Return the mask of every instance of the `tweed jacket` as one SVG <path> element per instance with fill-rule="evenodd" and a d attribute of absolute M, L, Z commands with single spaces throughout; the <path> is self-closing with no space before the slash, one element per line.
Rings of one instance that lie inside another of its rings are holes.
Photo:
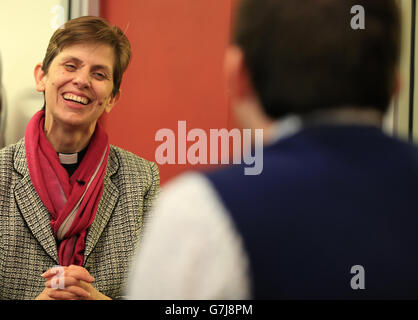
<path fill-rule="evenodd" d="M 106 170 L 103 193 L 96 216 L 87 233 L 83 265 L 95 279 L 93 286 L 102 293 L 114 299 L 121 298 L 125 287 L 125 282 L 128 275 L 130 264 L 138 245 L 141 232 L 148 218 L 148 212 L 159 189 L 159 174 L 157 165 L 120 148 L 111 146 Z M 50 226 L 50 215 L 40 199 L 30 179 L 26 160 L 24 138 L 17 143 L 6 147 L 0 150 L 0 299 L 34 299 L 45 289 L 45 279 L 40 276 L 46 270 L 58 264 L 57 244 Z"/>

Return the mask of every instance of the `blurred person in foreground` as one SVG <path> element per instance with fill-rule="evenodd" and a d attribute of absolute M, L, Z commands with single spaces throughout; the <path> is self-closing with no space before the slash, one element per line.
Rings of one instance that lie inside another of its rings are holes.
<path fill-rule="evenodd" d="M 100 116 L 111 111 L 118 99 L 121 81 L 130 59 L 130 43 L 119 27 L 109 25 L 106 20 L 96 17 L 81 17 L 69 21 L 55 32 L 50 40 L 43 63 L 35 66 L 36 89 L 45 95 L 45 107 L 34 115 L 27 126 L 24 139 L 0 151 L 0 299 L 109 299 L 120 298 L 127 275 L 127 271 L 136 248 L 142 227 L 159 186 L 159 177 L 157 165 L 109 144 L 107 134 L 98 123 Z"/>
<path fill-rule="evenodd" d="M 234 40 L 226 52 L 226 73 L 234 111 L 243 128 L 263 128 L 267 143 L 264 150 L 264 166 L 261 175 L 247 177 L 239 165 L 206 174 L 193 173 L 182 176 L 168 185 L 156 207 L 155 218 L 144 238 L 144 246 L 138 256 L 129 285 L 130 299 L 307 299 L 418 298 L 418 196 L 418 153 L 415 147 L 386 135 L 381 131 L 383 115 L 398 88 L 397 71 L 400 43 L 400 20 L 395 1 L 385 0 L 305 0 L 299 1 L 277 0 L 242 0 L 235 28 Z M 365 11 L 365 29 L 353 30 L 350 25 L 352 6 L 361 4 Z"/>

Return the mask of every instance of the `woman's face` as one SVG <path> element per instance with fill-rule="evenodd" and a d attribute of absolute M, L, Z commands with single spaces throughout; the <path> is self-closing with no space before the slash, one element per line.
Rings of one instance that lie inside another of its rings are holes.
<path fill-rule="evenodd" d="M 118 97 L 112 97 L 113 81 L 114 51 L 108 44 L 75 44 L 65 48 L 57 55 L 51 63 L 47 75 L 42 70 L 40 64 L 36 66 L 35 71 L 36 86 L 38 91 L 45 92 L 46 108 L 45 127 L 58 126 L 64 126 L 68 129 L 75 128 L 94 130 L 97 121 L 104 111 L 109 112 L 114 105 Z"/>

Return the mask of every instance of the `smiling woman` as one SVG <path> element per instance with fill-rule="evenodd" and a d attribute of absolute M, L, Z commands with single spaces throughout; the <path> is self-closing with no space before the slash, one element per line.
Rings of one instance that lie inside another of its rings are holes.
<path fill-rule="evenodd" d="M 157 165 L 109 144 L 106 132 L 98 125 L 98 120 L 104 112 L 110 112 L 118 100 L 121 81 L 130 59 L 130 43 L 119 27 L 109 25 L 106 20 L 96 17 L 82 17 L 69 21 L 52 36 L 43 62 L 36 65 L 34 70 L 36 89 L 44 94 L 45 100 L 43 109 L 36 113 L 27 126 L 24 140 L 0 150 L 0 299 L 105 299 L 121 297 L 130 261 L 134 253 L 151 205 L 159 189 L 159 174 Z M 56 291 L 52 278 L 56 274 L 50 269 L 57 265 L 63 266 L 60 283 L 65 284 Z"/>
<path fill-rule="evenodd" d="M 65 47 L 54 59 L 49 66 L 47 75 L 40 63 L 35 68 L 35 77 L 38 91 L 45 92 L 45 102 L 48 107 L 45 111 L 45 132 L 56 151 L 65 153 L 78 152 L 85 148 L 96 126 L 97 121 L 103 112 L 110 112 L 118 98 L 120 94 L 113 95 L 113 90 L 112 71 L 115 58 L 114 49 L 107 44 L 95 43 L 81 43 Z"/>

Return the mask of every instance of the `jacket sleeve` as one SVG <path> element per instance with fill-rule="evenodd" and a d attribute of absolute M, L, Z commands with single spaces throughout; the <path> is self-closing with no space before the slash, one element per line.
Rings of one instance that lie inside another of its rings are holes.
<path fill-rule="evenodd" d="M 4 247 L 2 233 L 2 232 L 0 227 L 0 287 L 4 287 L 3 276 L 4 262 L 5 256 L 4 251 Z M 4 298 L 1 293 L 0 296 L 0 300 L 4 300 Z"/>
<path fill-rule="evenodd" d="M 142 214 L 142 226 L 140 230 L 139 239 L 135 251 L 138 247 L 142 241 L 143 235 L 150 221 L 151 217 L 151 213 L 153 205 L 157 198 L 160 192 L 160 179 L 158 166 L 153 162 L 148 162 L 149 168 L 149 173 L 150 179 L 148 191 L 145 193 L 144 198 Z M 120 295 L 112 297 L 111 298 L 115 300 L 123 300 L 127 299 L 126 290 L 126 283 Z"/>
<path fill-rule="evenodd" d="M 153 162 L 149 162 L 150 166 L 151 174 L 151 183 L 150 187 L 148 191 L 144 197 L 143 212 L 142 229 L 141 234 L 145 231 L 147 226 L 149 222 L 152 217 L 151 212 L 152 207 L 156 200 L 160 192 L 160 179 L 158 166 Z"/>

